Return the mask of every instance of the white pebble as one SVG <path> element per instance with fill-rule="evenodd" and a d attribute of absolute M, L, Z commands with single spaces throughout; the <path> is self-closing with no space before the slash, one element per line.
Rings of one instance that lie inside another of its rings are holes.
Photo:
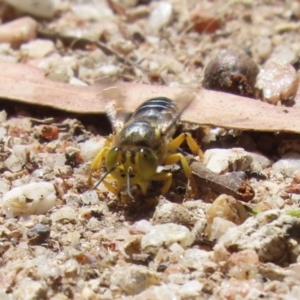
<path fill-rule="evenodd" d="M 49 78 L 56 81 L 64 82 L 68 82 L 70 78 L 74 77 L 74 70 L 76 67 L 76 59 L 73 57 L 68 56 L 62 57 L 58 54 L 56 53 L 52 55 L 41 60 L 38 66 L 39 68 L 44 70 L 48 75 L 48 79 Z"/>
<path fill-rule="evenodd" d="M 24 163 L 25 162 L 14 154 L 11 154 L 4 162 L 4 166 L 9 170 L 12 172 L 16 172 L 20 171 L 23 167 Z"/>
<path fill-rule="evenodd" d="M 160 299 L 167 300 L 175 300 L 180 299 L 178 294 L 177 291 L 180 290 L 181 286 L 173 284 L 169 287 L 169 285 L 168 284 L 165 284 L 157 286 L 152 286 L 146 289 L 146 290 L 139 294 L 134 296 L 134 300 L 143 300 L 147 299 L 156 300 L 162 300 Z"/>
<path fill-rule="evenodd" d="M 272 42 L 270 38 L 266 37 L 262 36 L 264 37 L 259 38 L 259 40 L 253 45 L 252 50 L 253 54 L 258 57 L 261 61 L 263 61 L 268 58 L 272 50 Z"/>
<path fill-rule="evenodd" d="M 141 246 L 142 252 L 155 254 L 161 247 L 165 246 L 167 247 L 171 245 L 176 242 L 185 248 L 191 245 L 194 241 L 194 237 L 187 227 L 180 225 L 172 223 L 165 224 L 160 224 L 153 226 L 151 230 L 142 237 Z"/>
<path fill-rule="evenodd" d="M 54 9 L 53 0 L 21 0 L 23 1 L 17 0 L 5 0 L 3 1 L 13 6 L 17 9 L 21 11 L 25 12 L 37 17 L 48 18 L 52 18 L 54 14 Z"/>
<path fill-rule="evenodd" d="M 41 295 L 43 295 L 46 293 L 47 287 L 40 282 L 34 280 L 29 277 L 25 277 L 18 281 L 18 282 L 12 293 L 13 299 L 26 299 L 30 300 L 35 299 L 41 299 Z M 25 263 L 24 266 L 25 269 L 27 266 L 25 268 Z"/>
<path fill-rule="evenodd" d="M 80 146 L 80 151 L 81 157 L 85 160 L 83 161 L 88 161 L 94 158 L 97 154 L 103 147 L 103 145 L 104 139 L 94 138 L 93 138 L 79 144 Z"/>
<path fill-rule="evenodd" d="M 72 207 L 66 206 L 57 210 L 51 214 L 51 217 L 52 221 L 57 222 L 65 220 L 73 221 L 77 219 L 75 210 Z"/>
<path fill-rule="evenodd" d="M 1 110 L 3 111 L 0 111 L 0 123 L 4 122 L 4 120 L 5 122 L 7 118 L 7 114 L 5 110 Z"/>
<path fill-rule="evenodd" d="M 73 12 L 79 19 L 87 21 L 95 20 L 97 21 L 101 21 L 105 18 L 113 16 L 113 12 L 112 11 L 104 1 L 101 1 L 101 3 L 96 5 L 94 4 L 82 4 L 72 5 L 72 10 Z"/>
<path fill-rule="evenodd" d="M 131 234 L 144 234 L 150 231 L 152 227 L 151 223 L 148 221 L 143 219 L 141 220 L 136 222 L 132 225 L 130 226 L 129 230 Z"/>
<path fill-rule="evenodd" d="M 180 295 L 184 298 L 191 298 L 196 297 L 201 293 L 201 289 L 202 291 L 204 285 L 198 281 L 196 280 L 191 280 L 183 285 L 179 291 Z"/>
<path fill-rule="evenodd" d="M 160 283 L 160 277 L 158 273 L 150 271 L 144 266 L 127 265 L 120 267 L 115 267 L 112 275 L 110 279 L 111 284 L 120 287 L 126 294 L 131 295 L 135 295 L 139 293 L 153 285 L 156 285 Z"/>
<path fill-rule="evenodd" d="M 109 65 L 105 65 L 98 68 L 99 73 L 103 75 L 112 76 L 118 74 L 119 70 L 119 66 L 118 68 L 117 66 L 112 64 L 107 64 Z"/>
<path fill-rule="evenodd" d="M 296 58 L 296 53 L 289 47 L 288 46 L 283 44 L 279 44 L 279 45 L 275 47 L 270 57 L 271 58 L 276 61 L 278 61 L 284 63 L 292 63 L 296 61 L 297 57 Z"/>
<path fill-rule="evenodd" d="M 270 166 L 271 166 L 272 162 L 270 159 L 263 155 L 259 153 L 248 153 L 252 156 L 253 160 L 250 166 L 250 169 L 253 170 L 257 171 L 261 171 L 266 168 Z"/>
<path fill-rule="evenodd" d="M 168 2 L 162 1 L 157 4 L 156 8 L 152 11 L 149 17 L 148 22 L 149 30 L 158 32 L 161 28 L 169 23 L 171 19 L 173 10 L 172 8 L 172 4 Z"/>
<path fill-rule="evenodd" d="M 223 218 L 216 216 L 213 220 L 212 225 L 211 223 L 210 233 L 209 237 L 211 241 L 218 241 L 223 234 L 227 232 L 230 228 L 237 226 L 232 222 Z"/>
<path fill-rule="evenodd" d="M 34 182 L 26 185 L 14 188 L 5 194 L 4 195 L 1 205 L 4 212 L 8 217 L 13 217 L 21 215 L 40 214 L 44 214 L 54 206 L 57 198 L 55 189 L 53 184 L 46 182 Z"/>
<path fill-rule="evenodd" d="M 0 197 L 1 197 L 6 193 L 8 192 L 10 188 L 10 184 L 9 181 L 3 178 L 1 178 L 0 181 Z"/>
<path fill-rule="evenodd" d="M 187 249 L 182 257 L 180 258 L 179 263 L 187 268 L 197 269 L 199 271 L 203 270 L 203 268 L 206 262 L 210 260 L 210 252 L 204 250 L 191 248 L 192 249 Z"/>
<path fill-rule="evenodd" d="M 281 173 L 288 177 L 291 177 L 295 171 L 300 169 L 300 154 L 298 153 L 290 152 L 286 154 L 283 157 L 275 163 L 273 164 L 272 169 Z"/>
<path fill-rule="evenodd" d="M 83 81 L 82 81 L 79 79 L 75 77 L 73 77 L 69 79 L 69 84 L 76 86 L 88 86 L 88 84 Z"/>
<path fill-rule="evenodd" d="M 293 100 L 296 94 L 298 87 L 299 83 L 299 79 L 298 75 L 292 65 L 274 60 L 268 60 L 260 71 L 257 77 L 256 88 L 260 90 L 262 94 L 262 100 L 268 102 L 275 104 L 280 101 L 289 100 Z"/>
<path fill-rule="evenodd" d="M 42 58 L 44 57 L 55 50 L 55 47 L 53 42 L 49 40 L 36 39 L 36 40 L 30 42 L 22 45 L 21 48 L 21 52 L 22 54 L 27 56 L 30 58 Z"/>
<path fill-rule="evenodd" d="M 210 149 L 205 151 L 204 158 L 204 165 L 212 171 L 219 174 L 229 171 L 242 171 L 248 168 L 251 164 L 253 160 L 252 156 L 248 152 L 241 148 L 233 148 L 231 149 Z"/>
<path fill-rule="evenodd" d="M 37 24 L 35 20 L 29 17 L 25 17 L 0 25 L 0 43 L 13 43 L 20 44 L 35 39 L 36 37 Z"/>
<path fill-rule="evenodd" d="M 95 205 L 99 204 L 99 200 L 97 192 L 95 190 L 91 190 L 89 191 L 88 191 L 82 194 L 81 197 L 82 202 L 87 205 Z"/>

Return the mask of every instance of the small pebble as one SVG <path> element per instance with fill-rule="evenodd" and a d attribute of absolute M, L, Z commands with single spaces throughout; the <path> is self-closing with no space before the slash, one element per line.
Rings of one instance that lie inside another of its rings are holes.
<path fill-rule="evenodd" d="M 254 58 L 257 57 L 257 60 L 264 62 L 269 56 L 273 48 L 272 42 L 270 38 L 262 36 L 263 37 L 259 38 L 257 42 L 253 44 L 251 51 L 252 51 Z"/>
<path fill-rule="evenodd" d="M 260 153 L 256 153 L 252 152 L 250 153 L 249 153 L 252 157 L 253 160 L 250 166 L 250 169 L 254 171 L 261 171 L 268 167 L 272 165 L 272 161 L 268 158 L 262 154 Z"/>
<path fill-rule="evenodd" d="M 284 44 L 279 44 L 281 45 L 276 46 L 273 51 L 270 57 L 271 58 L 276 61 L 283 62 L 281 63 L 293 64 L 297 59 L 296 53 L 288 46 Z"/>
<path fill-rule="evenodd" d="M 35 20 L 29 17 L 23 17 L 13 21 L 0 25 L 0 43 L 4 43 L 19 44 L 25 43 L 36 38 L 36 36 L 37 24 Z"/>
<path fill-rule="evenodd" d="M 106 18 L 114 16 L 112 11 L 107 4 L 106 1 L 99 1 L 99 4 L 88 3 L 84 4 L 72 4 L 71 8 L 76 17 L 80 19 L 80 20 L 91 21 L 101 21 Z"/>
<path fill-rule="evenodd" d="M 134 235 L 135 234 L 144 234 L 150 231 L 152 227 L 151 223 L 148 221 L 143 219 L 143 220 L 138 221 L 134 223 L 134 224 L 129 227 L 129 230 L 130 234 Z"/>
<path fill-rule="evenodd" d="M 181 288 L 179 292 L 182 298 L 185 299 L 196 297 L 200 295 L 202 290 L 204 286 L 203 284 L 196 280 L 190 280 L 190 281 L 184 284 Z"/>
<path fill-rule="evenodd" d="M 27 232 L 27 236 L 31 245 L 36 245 L 44 243 L 49 237 L 50 235 L 50 231 L 49 227 L 44 225 L 40 223 L 38 223 L 31 229 Z"/>
<path fill-rule="evenodd" d="M 256 87 L 260 93 L 260 97 L 263 101 L 271 103 L 276 104 L 280 101 L 293 100 L 297 92 L 298 87 L 299 83 L 299 78 L 294 68 L 291 64 L 281 62 L 276 60 L 271 59 L 268 60 L 260 71 L 257 77 Z"/>
<path fill-rule="evenodd" d="M 184 266 L 184 267 L 192 269 L 196 269 L 198 271 L 202 271 L 204 267 L 205 263 L 206 263 L 211 260 L 210 259 L 210 252 L 201 249 L 191 248 L 186 250 L 184 254 L 180 257 L 179 261 L 180 265 Z"/>
<path fill-rule="evenodd" d="M 22 45 L 21 47 L 21 51 L 22 55 L 26 55 L 30 58 L 42 58 L 44 57 L 55 50 L 55 47 L 53 42 L 49 40 L 36 39 L 36 40 L 31 41 L 28 43 Z"/>
<path fill-rule="evenodd" d="M 184 249 L 192 244 L 194 240 L 194 236 L 189 230 L 189 229 L 181 225 L 170 223 L 167 224 L 161 224 L 153 226 L 151 230 L 142 237 L 141 246 L 143 253 L 156 254 L 159 249 L 164 246 L 167 247 L 171 245 L 176 242 L 180 244 Z"/>
<path fill-rule="evenodd" d="M 103 147 L 104 141 L 104 139 L 102 138 L 96 137 L 98 138 L 93 138 L 89 139 L 82 143 L 80 143 L 80 154 L 84 161 L 88 161 L 94 158 L 97 154 Z"/>
<path fill-rule="evenodd" d="M 249 168 L 249 167 L 253 161 L 251 154 L 241 148 L 233 148 L 229 149 L 210 149 L 204 152 L 204 165 L 212 171 L 218 174 L 222 174 L 227 172 L 236 171 L 243 171 Z"/>
<path fill-rule="evenodd" d="M 13 6 L 17 9 L 21 11 L 32 15 L 37 17 L 46 18 L 51 18 L 54 16 L 54 12 L 55 12 L 53 0 L 21 0 L 23 1 L 17 0 L 5 0 L 3 1 Z"/>
<path fill-rule="evenodd" d="M 66 206 L 57 210 L 51 214 L 51 217 L 52 221 L 57 222 L 64 221 L 66 220 L 71 221 L 71 222 L 76 220 L 77 218 L 76 212 L 75 211 L 72 207 Z"/>
<path fill-rule="evenodd" d="M 180 299 L 178 293 L 175 291 L 180 289 L 180 286 L 178 286 L 174 284 L 170 287 L 165 284 L 157 286 L 152 286 L 146 289 L 146 290 L 131 298 L 128 300 L 143 300 L 147 299 L 156 300 L 175 300 Z"/>
<path fill-rule="evenodd" d="M 5 110 L 1 110 L 0 113 L 0 123 L 4 122 L 5 120 L 6 122 L 7 116 L 7 112 Z"/>
<path fill-rule="evenodd" d="M 20 171 L 23 167 L 25 163 L 22 159 L 14 154 L 12 154 L 4 161 L 4 165 L 9 171 L 13 172 L 17 172 Z"/>
<path fill-rule="evenodd" d="M 55 189 L 53 184 L 46 182 L 34 182 L 26 185 L 14 188 L 5 194 L 1 203 L 2 208 L 5 214 L 9 217 L 15 217 L 20 215 L 33 214 L 44 214 L 54 206 L 57 198 Z"/>
<path fill-rule="evenodd" d="M 132 266 L 127 265 L 120 268 L 115 268 L 113 273 L 111 277 L 111 284 L 118 286 L 128 295 L 135 295 L 143 291 L 152 285 L 156 285 L 160 283 L 160 277 L 158 273 L 149 271 L 147 267 L 139 266 L 132 265 Z"/>
<path fill-rule="evenodd" d="M 81 195 L 81 199 L 84 204 L 87 205 L 95 205 L 99 204 L 99 198 L 97 192 L 94 190 L 90 190 L 86 192 L 85 192 Z"/>
<path fill-rule="evenodd" d="M 226 92 L 244 96 L 253 97 L 254 95 L 256 78 L 259 71 L 258 67 L 255 63 L 250 57 L 243 53 L 237 52 L 230 52 L 226 50 L 222 50 L 216 57 L 212 59 L 205 69 L 203 85 L 206 89 Z"/>
<path fill-rule="evenodd" d="M 25 277 L 20 281 L 18 283 L 14 288 L 12 292 L 13 299 L 28 300 L 41 299 L 45 299 L 47 291 L 47 288 L 41 282 L 37 281 L 34 280 L 29 277 Z"/>
<path fill-rule="evenodd" d="M 168 202 L 167 202 L 160 205 L 158 205 L 155 210 L 153 217 L 153 224 L 160 224 L 171 223 L 180 224 L 186 226 L 187 226 L 191 225 L 192 221 L 191 220 L 191 216 L 187 208 L 179 204 Z"/>
<path fill-rule="evenodd" d="M 269 210 L 260 213 L 255 216 L 250 217 L 241 225 L 230 229 L 219 239 L 218 244 L 224 245 L 229 251 L 234 249 L 235 252 L 247 249 L 251 249 L 255 250 L 261 262 L 270 262 L 283 264 L 285 262 L 290 262 L 295 260 L 299 252 L 297 243 L 293 242 L 293 239 L 299 235 L 298 230 L 300 223 L 298 218 L 287 215 L 286 213 L 279 210 Z"/>
<path fill-rule="evenodd" d="M 279 160 L 272 165 L 272 169 L 283 174 L 287 177 L 291 177 L 295 171 L 299 170 L 300 168 L 300 154 L 295 152 L 288 152 Z"/>
<path fill-rule="evenodd" d="M 207 224 L 206 233 L 210 238 L 212 236 L 220 238 L 226 231 L 222 231 L 227 227 L 234 227 L 228 224 L 224 224 L 224 228 L 220 227 L 218 223 L 214 222 L 215 217 L 219 217 L 229 221 L 235 224 L 241 224 L 246 220 L 249 215 L 248 213 L 242 204 L 234 198 L 230 196 L 224 194 L 219 196 L 212 204 L 207 210 L 207 214 L 206 216 L 207 220 Z"/>
<path fill-rule="evenodd" d="M 213 220 L 211 225 L 210 223 L 210 229 L 209 240 L 214 241 L 218 241 L 223 234 L 227 232 L 227 230 L 236 226 L 233 222 L 230 221 L 220 217 L 216 216 Z"/>
<path fill-rule="evenodd" d="M 148 21 L 148 27 L 150 31 L 155 33 L 159 31 L 162 27 L 166 26 L 171 20 L 173 12 L 172 4 L 169 2 L 164 1 L 160 1 L 154 9 L 150 14 Z"/>

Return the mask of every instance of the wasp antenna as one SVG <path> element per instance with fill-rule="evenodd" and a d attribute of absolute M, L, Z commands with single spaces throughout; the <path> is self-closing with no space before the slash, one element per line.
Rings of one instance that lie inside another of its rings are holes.
<path fill-rule="evenodd" d="M 115 166 L 103 174 L 100 178 L 96 183 L 93 188 L 94 189 L 96 189 L 99 185 L 110 173 L 116 169 L 119 164 L 116 164 Z"/>
<path fill-rule="evenodd" d="M 127 178 L 127 184 L 126 182 L 127 186 L 127 193 L 131 199 L 134 199 L 133 195 L 131 194 L 130 187 L 130 173 L 132 170 L 129 166 L 127 173 L 126 180 Z"/>

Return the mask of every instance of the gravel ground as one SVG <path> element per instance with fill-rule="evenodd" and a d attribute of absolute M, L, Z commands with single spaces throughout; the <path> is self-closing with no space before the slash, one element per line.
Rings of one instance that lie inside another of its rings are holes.
<path fill-rule="evenodd" d="M 180 130 L 188 130 L 203 148 L 203 166 L 196 157 L 192 166 L 196 190 L 192 198 L 180 164 L 173 167 L 173 184 L 165 197 L 160 196 L 160 182 L 151 185 L 147 196 L 140 195 L 138 188 L 135 202 L 123 195 L 123 202 L 109 192 L 102 182 L 96 190 L 89 187 L 87 181 L 91 161 L 102 148 L 110 127 L 105 116 L 76 116 L 62 112 L 14 102 L 2 102 L 0 116 L 0 266 L 0 298 L 4 300 L 122 299 L 300 299 L 300 221 L 299 217 L 300 185 L 300 142 L 297 134 L 275 132 L 245 132 L 223 128 L 206 128 L 183 123 Z M 264 100 L 274 105 L 298 106 L 298 88 L 300 5 L 299 1 L 231 1 L 226 4 L 222 1 L 170 0 L 161 1 L 139 0 L 89 0 L 18 1 L 0 1 L 0 60 L 28 64 L 44 70 L 47 78 L 75 85 L 93 85 L 107 77 L 121 81 L 178 87 L 200 88 L 203 83 L 207 88 L 218 89 Z M 229 68 L 231 82 L 220 82 L 205 72 L 205 67 L 217 57 L 222 57 L 216 64 L 222 64 L 229 56 L 234 58 L 235 64 Z M 100 175 L 94 174 L 94 183 Z M 183 152 L 189 149 L 183 145 Z"/>

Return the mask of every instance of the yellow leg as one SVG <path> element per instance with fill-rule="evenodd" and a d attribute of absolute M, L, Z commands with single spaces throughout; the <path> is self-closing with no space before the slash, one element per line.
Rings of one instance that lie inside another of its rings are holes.
<path fill-rule="evenodd" d="M 175 150 L 186 140 L 189 147 L 193 154 L 198 155 L 200 158 L 200 160 L 203 160 L 203 153 L 200 147 L 194 139 L 189 133 L 181 133 L 181 134 L 170 142 L 167 147 L 167 150 L 171 152 Z"/>
<path fill-rule="evenodd" d="M 179 153 L 175 153 L 167 156 L 164 161 L 165 164 L 168 165 L 176 163 L 180 160 L 182 165 L 185 176 L 189 179 L 191 188 L 191 196 L 194 197 L 196 189 L 195 184 L 193 179 L 191 170 L 187 160 L 185 156 Z"/>
<path fill-rule="evenodd" d="M 164 162 L 165 165 L 169 165 L 177 163 L 179 161 L 181 161 L 182 166 L 186 177 L 189 179 L 190 179 L 192 175 L 191 170 L 190 168 L 187 160 L 186 157 L 179 153 L 169 154 L 165 159 Z"/>
<path fill-rule="evenodd" d="M 104 180 L 103 179 L 103 183 L 108 190 L 115 195 L 118 196 L 119 192 L 118 188 L 115 187 L 115 186 L 108 182 Z"/>
<path fill-rule="evenodd" d="M 165 181 L 165 182 L 161 190 L 162 195 L 166 194 L 169 190 L 171 186 L 172 182 L 172 173 L 156 173 L 151 180 L 158 181 Z"/>
<path fill-rule="evenodd" d="M 143 194 L 146 195 L 148 187 L 149 182 L 147 181 L 142 181 L 137 184 L 139 185 L 141 189 Z"/>
<path fill-rule="evenodd" d="M 109 136 L 104 143 L 104 147 L 98 152 L 96 156 L 93 160 L 90 167 L 88 175 L 88 185 L 91 186 L 92 186 L 92 174 L 94 170 L 100 169 L 103 159 L 105 159 L 107 154 L 109 151 L 110 149 L 111 139 Z"/>

